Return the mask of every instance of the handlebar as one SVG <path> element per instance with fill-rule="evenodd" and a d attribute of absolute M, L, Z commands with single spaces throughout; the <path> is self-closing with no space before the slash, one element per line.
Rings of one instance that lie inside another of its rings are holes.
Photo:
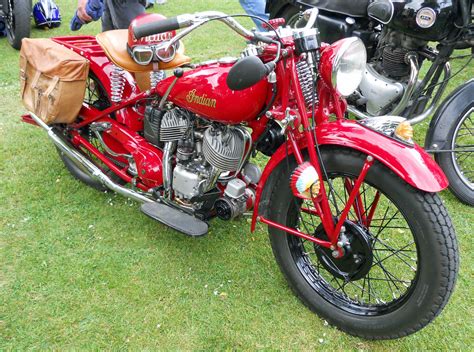
<path fill-rule="evenodd" d="M 139 39 L 148 36 L 165 32 L 178 29 L 187 27 L 193 24 L 194 16 L 185 14 L 186 15 L 181 15 L 154 22 L 146 23 L 137 27 L 133 28 L 133 33 L 135 38 Z"/>
<path fill-rule="evenodd" d="M 175 43 L 195 29 L 212 20 L 219 20 L 243 37 L 248 40 L 255 40 L 267 42 L 271 42 L 274 36 L 269 35 L 269 32 L 252 32 L 248 30 L 230 16 L 218 11 L 206 11 L 193 14 L 185 14 L 155 22 L 145 24 L 138 26 L 133 29 L 134 36 L 138 39 L 151 35 L 162 33 L 167 31 L 192 27 L 179 33 L 171 40 L 170 45 Z M 311 8 L 302 13 L 307 20 L 307 25 L 303 28 L 308 29 L 313 27 L 316 21 L 319 12 L 317 8 Z"/>
<path fill-rule="evenodd" d="M 254 33 L 246 29 L 235 20 L 224 13 L 215 11 L 207 11 L 203 12 L 199 12 L 194 14 L 185 14 L 159 21 L 145 24 L 135 27 L 133 31 L 136 38 L 139 39 L 150 35 L 157 34 L 172 30 L 180 29 L 192 26 L 192 30 L 193 30 L 207 22 L 213 20 L 218 20 L 224 23 L 236 32 L 247 39 L 251 39 L 254 37 Z M 176 40 L 180 39 L 191 31 L 187 31 L 183 36 L 182 32 L 178 34 L 179 38 Z"/>
<path fill-rule="evenodd" d="M 176 34 L 174 38 L 167 42 L 165 49 L 166 50 L 192 31 L 206 23 L 213 20 L 217 20 L 222 22 L 247 40 L 261 41 L 267 43 L 275 43 L 275 37 L 278 37 L 278 34 L 271 32 L 253 32 L 248 30 L 230 16 L 224 13 L 216 11 L 206 11 L 193 14 L 185 14 L 159 21 L 145 24 L 138 26 L 133 29 L 134 36 L 138 39 L 151 35 L 166 32 L 172 30 L 187 28 Z M 303 14 L 308 21 L 304 29 L 308 29 L 313 27 L 316 21 L 319 12 L 317 8 L 308 9 Z M 275 67 L 276 63 L 280 56 L 280 42 L 276 42 L 278 45 L 278 54 L 274 61 L 266 65 L 267 70 L 272 71 Z"/>
<path fill-rule="evenodd" d="M 140 39 L 140 38 L 172 30 L 180 29 L 180 26 L 176 16 L 159 21 L 147 23 L 137 27 L 133 28 L 133 33 L 136 39 Z"/>
<path fill-rule="evenodd" d="M 253 32 L 248 30 L 230 16 L 224 13 L 216 11 L 205 11 L 192 14 L 185 14 L 159 21 L 145 24 L 138 26 L 133 29 L 134 36 L 138 39 L 151 35 L 162 33 L 167 31 L 191 27 L 179 33 L 169 42 L 168 46 L 172 45 L 195 29 L 212 20 L 219 20 L 243 37 L 248 40 L 255 40 L 269 43 L 273 41 L 274 37 L 270 32 Z M 318 8 L 307 9 L 303 14 L 307 20 L 305 29 L 313 27 L 316 21 L 318 14 Z"/>

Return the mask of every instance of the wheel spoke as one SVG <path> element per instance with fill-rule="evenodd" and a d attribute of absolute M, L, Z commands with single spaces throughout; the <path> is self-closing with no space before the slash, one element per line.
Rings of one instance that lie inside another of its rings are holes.
<path fill-rule="evenodd" d="M 356 275 L 357 266 L 350 270 L 349 257 L 334 259 L 329 250 L 318 246 L 309 241 L 293 237 L 295 241 L 301 242 L 301 255 L 304 257 L 302 271 L 309 281 L 329 292 L 335 299 L 344 301 L 348 304 L 372 310 L 379 310 L 381 306 L 388 306 L 408 293 L 416 276 L 417 268 L 417 254 L 415 242 L 411 234 L 411 230 L 399 209 L 381 192 L 367 183 L 362 183 L 354 203 L 351 207 L 348 218 L 349 224 L 345 227 L 357 226 L 366 233 L 372 252 L 372 258 L 367 272 L 361 276 Z M 354 176 L 329 174 L 329 179 L 331 183 L 333 196 L 330 200 L 332 212 L 336 218 L 339 214 L 337 210 L 346 206 L 354 184 Z M 305 201 L 297 204 L 299 210 L 296 220 L 297 226 L 314 235 L 318 231 L 318 237 L 325 235 L 317 212 L 307 211 L 312 207 Z M 349 237 L 353 242 L 357 235 L 353 234 Z"/>
<path fill-rule="evenodd" d="M 392 248 L 381 241 L 377 239 L 377 241 L 385 246 L 389 249 L 392 249 L 392 253 L 389 255 L 378 261 L 374 264 L 371 266 L 373 267 L 378 264 L 385 261 L 390 258 L 394 256 L 395 256 L 399 259 L 414 271 L 416 271 L 416 268 L 415 268 L 409 263 L 399 255 L 399 254 L 403 255 L 409 259 L 412 260 L 414 259 L 410 257 L 404 253 L 398 250 Z M 403 249 L 414 244 L 414 242 L 413 242 L 401 248 Z"/>
<path fill-rule="evenodd" d="M 380 227 L 377 233 L 374 237 L 376 239 L 377 239 L 383 230 L 387 228 L 388 224 L 390 224 L 396 217 L 399 212 L 398 209 L 385 224 L 384 226 L 380 226 Z M 388 212 L 388 206 L 387 209 L 385 213 L 384 219 L 385 219 Z"/>

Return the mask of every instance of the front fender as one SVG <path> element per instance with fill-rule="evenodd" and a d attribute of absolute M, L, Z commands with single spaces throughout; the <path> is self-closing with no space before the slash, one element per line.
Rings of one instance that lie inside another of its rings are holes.
<path fill-rule="evenodd" d="M 474 79 L 472 79 L 456 88 L 441 104 L 435 113 L 430 123 L 429 129 L 426 136 L 425 143 L 425 149 L 434 152 L 448 148 L 450 149 L 450 146 L 446 146 L 447 139 L 456 119 L 464 112 L 466 107 L 474 101 Z"/>
<path fill-rule="evenodd" d="M 391 170 L 406 182 L 415 188 L 428 192 L 438 192 L 448 187 L 448 180 L 440 168 L 430 156 L 418 145 L 411 147 L 367 128 L 354 121 L 344 120 L 326 124 L 316 127 L 318 141 L 321 146 L 328 145 L 339 146 L 353 149 L 372 156 Z M 287 164 L 283 162 L 287 156 L 287 152 L 292 153 L 292 147 L 283 144 L 273 155 L 267 164 L 263 172 L 256 191 L 256 198 L 251 229 L 254 230 L 257 216 L 263 213 L 268 205 L 268 199 L 279 172 L 274 172 L 279 166 Z M 304 140 L 299 146 L 302 151 L 307 148 L 306 142 Z"/>

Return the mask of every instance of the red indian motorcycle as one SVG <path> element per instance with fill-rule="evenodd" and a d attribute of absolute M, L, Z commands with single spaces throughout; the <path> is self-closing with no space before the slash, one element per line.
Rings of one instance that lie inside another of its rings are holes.
<path fill-rule="evenodd" d="M 412 140 L 410 125 L 403 121 L 371 127 L 343 119 L 347 104 L 341 96 L 350 94 L 359 85 L 366 59 L 365 48 L 358 38 L 347 38 L 330 45 L 319 43 L 316 30 L 312 28 L 318 11 L 308 10 L 308 25 L 301 29 L 284 28 L 275 22 L 268 33 L 249 32 L 230 16 L 217 12 L 204 12 L 156 21 L 137 20 L 130 29 L 133 41 L 182 28 L 178 34 L 158 36 L 167 40 L 159 47 L 127 47 L 127 31 L 109 31 L 94 37 L 87 36 L 52 38 L 57 43 L 90 60 L 88 84 L 81 110 L 73 123 L 47 125 L 32 111 L 23 120 L 43 127 L 58 149 L 61 158 L 72 175 L 98 189 L 109 189 L 142 203 L 141 210 L 152 218 L 190 236 L 207 234 L 209 220 L 214 217 L 229 220 L 252 212 L 251 231 L 259 223 L 268 225 L 269 237 L 275 258 L 293 291 L 312 310 L 332 324 L 351 334 L 372 339 L 398 338 L 415 332 L 429 323 L 441 312 L 453 291 L 458 268 L 457 242 L 450 218 L 440 198 L 435 194 L 448 186 L 448 181 L 436 163 Z M 248 43 L 240 60 L 229 58 L 191 66 L 180 39 L 210 20 L 220 20 L 246 39 Z M 130 72 L 151 71 L 151 88 L 141 91 Z M 260 152 L 270 157 L 263 170 L 248 160 Z M 163 79 L 162 69 L 174 69 L 173 75 Z"/>

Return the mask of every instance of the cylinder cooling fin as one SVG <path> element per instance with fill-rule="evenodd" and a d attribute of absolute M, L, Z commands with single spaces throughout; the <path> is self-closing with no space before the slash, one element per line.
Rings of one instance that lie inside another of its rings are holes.
<path fill-rule="evenodd" d="M 160 142 L 170 142 L 177 141 L 181 139 L 185 136 L 186 131 L 188 130 L 189 122 L 185 115 L 184 115 L 177 109 L 173 109 L 166 112 L 163 117 L 161 121 L 160 134 Z"/>
<path fill-rule="evenodd" d="M 245 148 L 245 143 L 242 132 L 236 127 L 218 128 L 210 127 L 204 132 L 203 145 L 203 153 L 206 160 L 209 164 L 218 169 L 224 171 L 236 171 L 238 168 L 244 156 Z"/>

